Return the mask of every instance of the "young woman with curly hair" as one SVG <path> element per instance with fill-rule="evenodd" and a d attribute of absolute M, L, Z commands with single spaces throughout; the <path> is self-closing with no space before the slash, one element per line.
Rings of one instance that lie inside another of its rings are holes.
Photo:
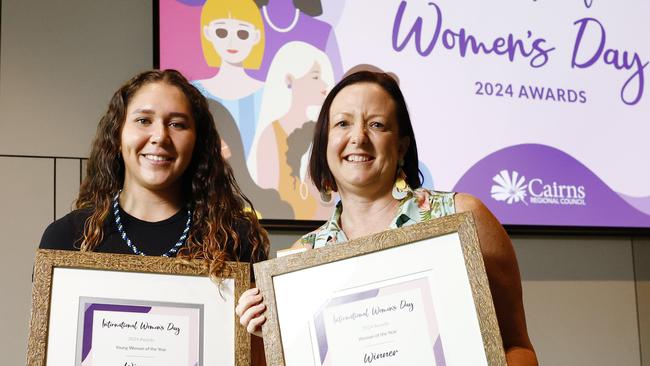
<path fill-rule="evenodd" d="M 179 72 L 172 70 L 151 70 L 133 77 L 113 95 L 106 113 L 100 121 L 88 163 L 86 175 L 82 183 L 74 211 L 49 225 L 42 238 L 40 248 L 177 257 L 206 260 L 212 275 L 217 275 L 227 260 L 254 262 L 267 259 L 269 244 L 266 233 L 257 220 L 251 203 L 238 187 L 229 164 L 222 158 L 220 138 L 204 97 Z"/>

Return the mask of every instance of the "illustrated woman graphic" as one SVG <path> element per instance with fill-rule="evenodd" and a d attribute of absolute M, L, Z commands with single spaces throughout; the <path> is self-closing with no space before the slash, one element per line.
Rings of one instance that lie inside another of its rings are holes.
<path fill-rule="evenodd" d="M 307 43 L 327 53 L 330 59 L 336 78 L 340 77 L 342 73 L 341 58 L 335 33 L 332 24 L 317 18 L 323 15 L 323 6 L 320 0 L 255 0 L 262 14 L 266 32 L 265 39 L 265 51 L 261 66 L 257 69 L 250 72 L 250 75 L 260 80 L 265 80 L 271 63 L 279 49 L 284 45 L 290 42 L 298 41 Z M 344 5 L 333 5 L 339 8 Z"/>
<path fill-rule="evenodd" d="M 318 200 L 319 195 L 315 189 L 310 189 L 311 185 L 307 176 L 307 160 L 314 124 L 323 101 L 334 82 L 332 67 L 329 59 L 325 53 L 313 46 L 304 42 L 290 42 L 280 48 L 270 66 L 261 107 L 259 126 L 248 162 L 249 170 L 259 186 L 278 190 L 282 199 L 291 204 L 296 218 L 312 219 L 320 206 Z M 292 138 L 293 134 L 304 136 L 304 138 Z"/>
<path fill-rule="evenodd" d="M 207 0 L 203 6 L 201 14 L 201 43 L 206 63 L 211 66 L 220 68 L 212 78 L 196 80 L 192 83 L 208 98 L 218 101 L 229 111 L 238 127 L 244 148 L 244 154 L 248 156 L 256 128 L 264 83 L 251 77 L 246 73 L 246 69 L 256 69 L 260 66 L 264 52 L 265 41 L 263 20 L 259 9 L 252 0 Z"/>

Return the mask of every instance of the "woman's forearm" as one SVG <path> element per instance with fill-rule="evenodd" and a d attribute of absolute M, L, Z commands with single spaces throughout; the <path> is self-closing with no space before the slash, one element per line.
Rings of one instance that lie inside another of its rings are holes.
<path fill-rule="evenodd" d="M 538 364 L 535 352 L 531 349 L 520 347 L 512 347 L 506 350 L 506 358 L 508 366 L 537 366 Z"/>

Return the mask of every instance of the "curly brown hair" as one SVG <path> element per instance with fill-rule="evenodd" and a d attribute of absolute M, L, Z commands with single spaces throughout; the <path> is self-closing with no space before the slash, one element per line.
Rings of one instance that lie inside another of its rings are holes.
<path fill-rule="evenodd" d="M 174 86 L 183 92 L 191 107 L 191 113 L 196 125 L 196 139 L 191 162 L 182 177 L 182 195 L 193 207 L 192 226 L 185 246 L 178 252 L 178 257 L 189 259 L 205 259 L 212 276 L 217 276 L 227 260 L 239 260 L 239 252 L 250 252 L 251 261 L 265 260 L 268 256 L 269 244 L 267 233 L 260 225 L 251 202 L 243 193 L 234 179 L 232 168 L 221 156 L 221 140 L 216 128 L 205 97 L 176 70 L 151 70 L 136 75 L 116 91 L 111 100 L 107 111 L 99 123 L 87 166 L 87 172 L 75 204 L 77 209 L 92 209 L 92 214 L 86 219 L 80 251 L 93 251 L 103 239 L 103 225 L 110 213 L 112 199 L 123 186 L 124 178 L 124 161 L 119 157 L 121 130 L 125 120 L 128 103 L 138 90 L 146 84 L 160 82 Z M 247 230 L 250 249 L 240 247 L 242 241 L 237 231 L 243 224 Z"/>

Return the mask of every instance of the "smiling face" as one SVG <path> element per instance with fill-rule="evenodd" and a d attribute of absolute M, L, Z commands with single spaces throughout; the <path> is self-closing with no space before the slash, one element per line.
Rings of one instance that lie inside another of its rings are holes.
<path fill-rule="evenodd" d="M 245 21 L 234 19 L 217 19 L 204 26 L 203 32 L 205 37 L 211 42 L 214 48 L 224 62 L 234 65 L 241 66 L 251 52 L 252 48 L 260 41 L 260 32 L 250 23 Z"/>
<path fill-rule="evenodd" d="M 190 104 L 180 89 L 164 82 L 156 82 L 143 85 L 132 97 L 127 107 L 125 120 L 122 128 L 120 140 L 120 150 L 125 165 L 124 190 L 139 187 L 154 191 L 180 188 L 182 175 L 190 163 L 196 139 L 196 130 L 195 123 L 192 117 Z"/>
<path fill-rule="evenodd" d="M 379 85 L 372 83 L 360 83 L 350 85 L 342 89 L 333 100 L 329 112 L 329 128 L 327 150 L 327 163 L 341 193 L 352 192 L 366 196 L 387 194 L 392 188 L 397 170 L 398 162 L 403 156 L 408 146 L 408 137 L 400 137 L 394 102 L 388 93 Z"/>

